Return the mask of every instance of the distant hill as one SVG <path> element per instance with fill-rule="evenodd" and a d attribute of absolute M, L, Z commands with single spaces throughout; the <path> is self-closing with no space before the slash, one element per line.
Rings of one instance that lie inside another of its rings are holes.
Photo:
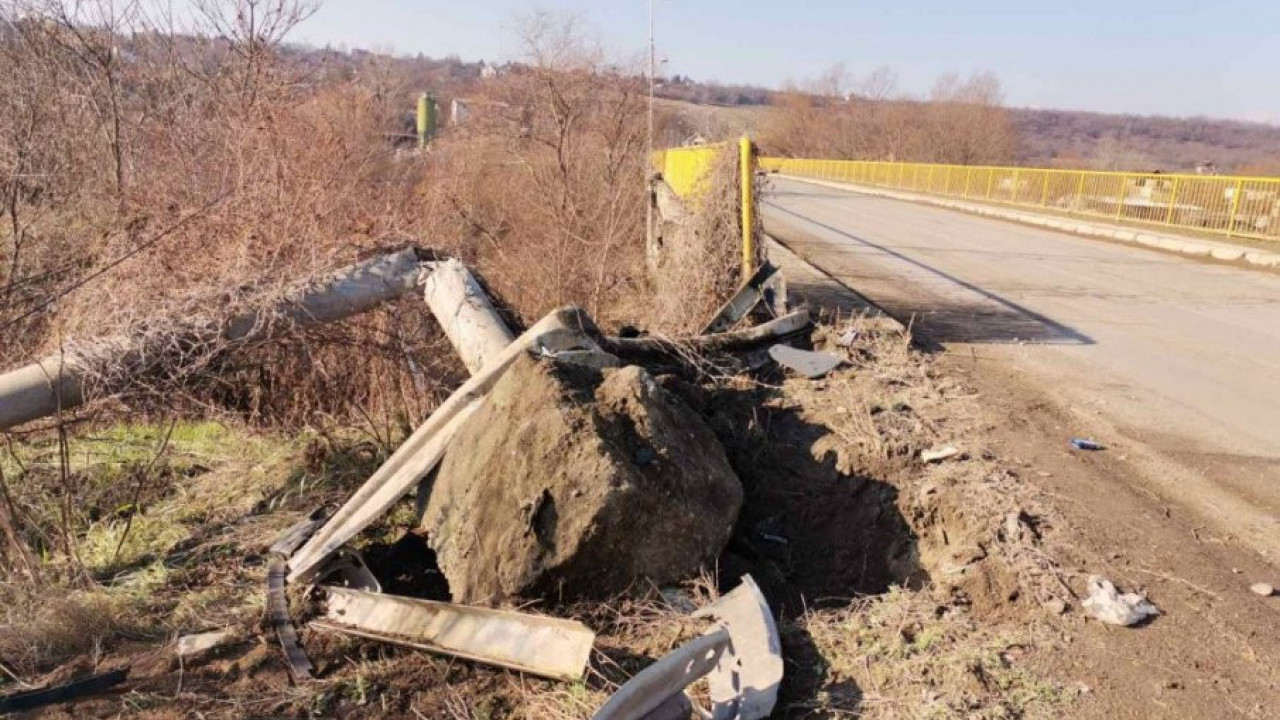
<path fill-rule="evenodd" d="M 1009 109 L 1010 114 L 1022 140 L 1020 158 L 1025 164 L 1134 170 L 1192 171 L 1199 165 L 1213 164 L 1221 172 L 1280 174 L 1280 126 L 1236 121 L 1201 118 L 1177 118 L 1053 110 Z"/>
<path fill-rule="evenodd" d="M 1012 108 L 1008 111 L 1021 141 L 1018 161 L 1024 165 L 1126 170 L 1194 171 L 1199 166 L 1208 166 L 1222 172 L 1280 175 L 1280 126 L 1232 120 L 1129 115 L 1076 111 Z M 680 76 L 663 82 L 657 92 L 674 109 L 683 106 L 686 114 L 705 132 L 720 126 L 737 131 L 757 129 L 751 125 L 762 121 L 777 93 L 759 87 L 696 82 Z"/>
<path fill-rule="evenodd" d="M 1280 126 L 1204 118 L 1175 118 L 1072 111 L 1012 108 L 1008 111 L 1021 142 L 1016 158 L 1025 165 L 1127 170 L 1194 171 L 1198 165 L 1209 165 L 1224 173 L 1280 174 Z M 657 91 L 662 109 L 679 119 L 664 142 L 677 142 L 690 136 L 725 137 L 759 130 L 781 93 L 758 86 L 703 82 L 679 75 L 660 79 Z M 373 72 L 395 76 L 394 90 L 407 95 L 423 90 L 434 90 L 445 98 L 474 90 L 482 82 L 486 63 L 464 61 L 456 57 L 392 56 L 361 50 L 346 51 L 295 46 L 289 49 L 296 61 L 330 77 Z"/>

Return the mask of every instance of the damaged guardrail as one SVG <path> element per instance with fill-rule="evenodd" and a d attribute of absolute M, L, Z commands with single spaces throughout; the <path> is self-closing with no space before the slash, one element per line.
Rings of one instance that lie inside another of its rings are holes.
<path fill-rule="evenodd" d="M 774 291 L 772 266 L 761 267 L 707 324 L 708 334 L 685 338 L 603 336 L 586 312 L 572 307 L 557 309 L 515 337 L 476 278 L 458 261 L 423 262 L 418 252 L 408 250 L 348 268 L 298 293 L 273 310 L 299 326 L 339 319 L 397 296 L 421 282 L 427 304 L 472 375 L 328 518 L 316 512 L 286 531 L 270 546 L 266 611 L 295 683 L 310 680 L 314 672 L 288 608 L 287 583 L 308 581 L 324 594 L 325 614 L 306 626 L 452 656 L 558 680 L 580 680 L 587 667 L 596 634 L 579 621 L 381 593 L 381 584 L 348 543 L 416 487 L 421 500 L 432 493 L 432 474 L 473 416 L 487 406 L 492 421 L 500 381 L 519 384 L 534 367 L 568 376 L 586 374 L 595 378 L 594 392 L 607 395 L 601 376 L 614 379 L 615 401 L 641 416 L 610 406 L 607 420 L 646 418 L 648 433 L 666 427 L 672 437 L 706 439 L 705 443 L 677 447 L 675 459 L 719 455 L 720 479 L 733 486 L 736 499 L 720 503 L 713 483 L 705 494 L 724 515 L 699 549 L 712 559 L 724 547 L 741 503 L 741 488 L 715 438 L 700 417 L 664 391 L 642 367 L 619 367 L 627 363 L 667 367 L 700 355 L 747 354 L 768 358 L 768 349 L 805 336 L 812 327 L 808 311 L 796 311 L 743 330 L 731 329 Z M 689 713 L 695 707 L 683 689 L 706 676 L 713 705 L 703 718 L 758 720 L 772 712 L 782 674 L 781 650 L 771 610 L 749 575 L 739 587 L 699 613 L 710 625 L 706 635 L 673 652 L 628 682 L 595 715 L 599 720 L 656 719 L 655 712 Z M 714 475 L 713 463 L 695 472 L 677 461 L 658 471 L 660 438 L 649 437 L 652 446 L 612 445 L 581 467 L 591 476 L 624 471 L 627 479 L 658 478 L 669 486 L 673 477 Z M 25 410 L 2 416 L 12 423 L 83 400 L 79 376 L 64 371 L 76 361 L 64 355 L 56 383 L 41 369 L 45 384 L 27 382 L 15 391 L 34 399 Z M 516 529 L 527 537 L 554 531 L 554 498 L 546 488 L 517 510 L 527 525 Z M 255 341 L 270 339 L 275 325 L 253 315 L 235 319 L 219 332 L 228 339 Z M 580 447 L 610 444 L 602 421 L 586 411 L 565 415 L 564 426 L 592 435 Z M 706 523 L 708 514 L 669 501 L 646 506 Z M 585 483 L 559 499 L 564 513 L 569 501 L 595 490 Z M 599 513 L 592 522 L 631 522 L 626 513 Z M 560 398 L 579 398 L 583 387 L 555 386 Z M 608 553 L 587 547 L 582 556 L 601 561 Z M 604 535 L 586 533 L 578 539 L 584 544 L 599 543 Z M 631 573 L 626 582 L 649 575 L 619 561 Z M 689 426 L 670 416 L 680 411 L 697 421 Z M 222 642 L 230 633 L 212 633 L 206 642 Z M 688 572 L 689 556 L 677 572 Z M 641 488 L 634 496 L 650 499 Z"/>

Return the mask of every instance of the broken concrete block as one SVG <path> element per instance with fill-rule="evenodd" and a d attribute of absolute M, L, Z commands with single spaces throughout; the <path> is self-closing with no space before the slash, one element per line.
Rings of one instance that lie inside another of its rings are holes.
<path fill-rule="evenodd" d="M 203 654 L 216 648 L 230 644 L 238 639 L 238 634 L 234 628 L 225 628 L 225 629 L 181 636 L 177 641 L 176 653 L 180 658 L 189 659 Z"/>
<path fill-rule="evenodd" d="M 599 370 L 521 356 L 493 388 L 485 404 L 458 433 L 438 472 L 421 522 L 457 602 L 475 604 L 497 603 L 516 597 L 602 597 L 624 590 L 640 577 L 663 583 L 686 579 L 715 558 L 728 540 L 742 504 L 742 488 L 712 430 L 684 401 L 658 386 L 646 371 L 636 366 Z"/>

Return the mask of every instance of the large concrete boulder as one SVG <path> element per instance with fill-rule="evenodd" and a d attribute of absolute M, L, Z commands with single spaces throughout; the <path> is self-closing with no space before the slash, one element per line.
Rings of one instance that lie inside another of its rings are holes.
<path fill-rule="evenodd" d="M 728 540 L 742 504 L 742 488 L 713 432 L 685 402 L 658 386 L 644 369 L 633 366 L 601 371 L 526 357 L 517 360 L 490 392 L 484 405 L 454 440 L 435 477 L 421 522 L 457 603 L 496 604 L 521 596 L 560 599 L 604 596 L 623 590 L 641 577 L 662 583 L 688 578 L 715 558 Z"/>

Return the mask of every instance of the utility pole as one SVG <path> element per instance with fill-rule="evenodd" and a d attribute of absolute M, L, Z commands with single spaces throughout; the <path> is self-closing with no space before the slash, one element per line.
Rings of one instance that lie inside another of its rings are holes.
<path fill-rule="evenodd" d="M 648 109 L 648 148 L 651 156 L 654 149 L 654 100 L 656 76 L 655 12 L 655 0 L 649 0 L 649 86 Z"/>
<path fill-rule="evenodd" d="M 657 230 L 655 226 L 653 188 L 650 180 L 652 159 L 654 150 L 654 92 L 656 68 L 656 51 L 654 27 L 654 0 L 649 0 L 649 87 L 648 110 L 648 151 L 642 161 L 644 189 L 646 201 L 646 255 L 650 254 L 655 246 Z"/>

